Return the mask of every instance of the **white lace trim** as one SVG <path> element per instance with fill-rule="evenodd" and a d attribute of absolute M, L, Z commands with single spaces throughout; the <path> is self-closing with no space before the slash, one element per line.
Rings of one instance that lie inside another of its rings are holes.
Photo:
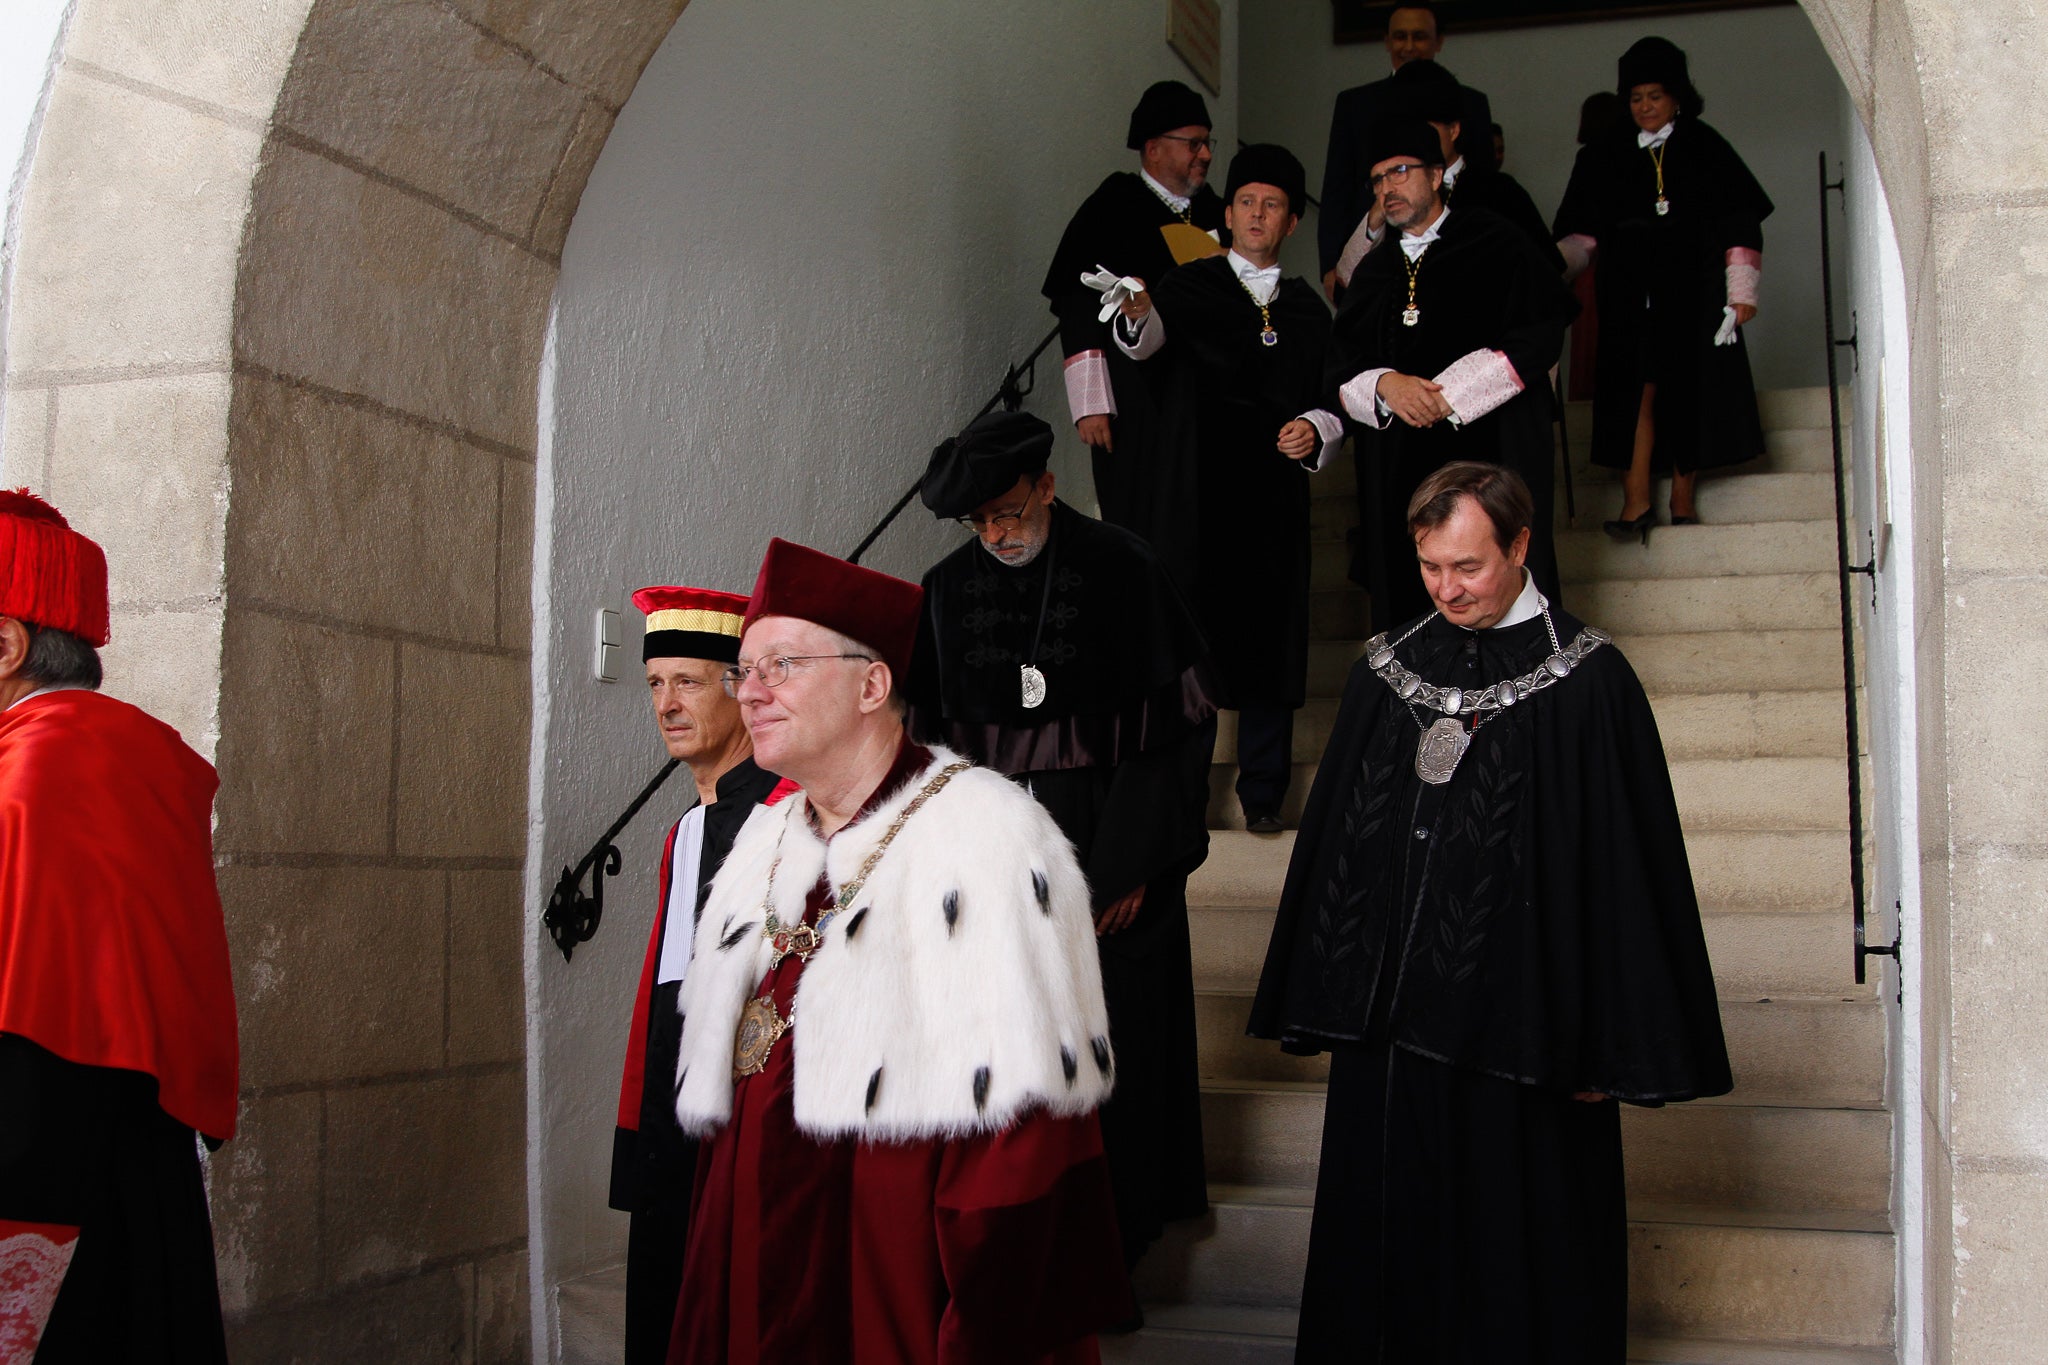
<path fill-rule="evenodd" d="M 0 1237 L 0 1365 L 25 1365 L 33 1358 L 76 1247 L 75 1235 L 61 1242 L 37 1232 L 24 1230 Z M 0 1222 L 0 1227 L 26 1228 L 24 1224 Z"/>

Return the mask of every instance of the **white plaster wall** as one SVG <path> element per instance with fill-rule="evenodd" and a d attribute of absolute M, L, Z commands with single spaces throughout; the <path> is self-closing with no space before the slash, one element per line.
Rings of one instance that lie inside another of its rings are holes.
<path fill-rule="evenodd" d="M 58 57 L 63 31 L 74 0 L 5 0 L 0 3 L 0 163 L 7 175 L 4 229 L 0 229 L 0 372 L 4 372 L 8 303 L 11 298 L 18 212 L 30 164 L 43 101 Z M 17 446 L 0 437 L 0 482 L 44 484 L 46 472 L 41 468 L 17 468 L 5 455 Z M 0 431 L 6 424 L 7 394 L 0 386 Z"/>
<path fill-rule="evenodd" d="M 1122 145 L 1129 106 L 1153 79 L 1192 79 L 1163 41 L 1164 6 L 1155 0 L 1067 0 L 1008 8 L 921 0 L 694 0 L 642 77 L 591 177 L 565 248 L 546 381 L 537 514 L 534 815 L 529 901 L 537 913 L 558 868 L 579 855 L 662 761 L 642 688 L 636 682 L 640 620 L 626 598 L 641 583 L 679 582 L 746 591 L 770 534 L 845 553 L 922 469 L 930 447 L 967 420 L 1052 321 L 1037 290 L 1060 229 L 1104 173 L 1135 164 Z M 601 932 L 567 964 L 544 943 L 529 964 L 533 1246 L 540 1340 L 555 1352 L 551 1286 L 622 1258 L 626 1218 L 604 1207 L 620 1057 L 649 923 L 660 834 L 690 799 L 681 773 L 629 830 Z M 872 566 L 914 577 L 958 536 L 915 505 L 867 558 Z M 1066 416 L 1056 353 L 1041 369 L 1031 407 L 1066 432 L 1055 467 L 1076 502 L 1093 502 Z M 591 614 L 603 605 L 625 613 L 624 681 L 613 687 L 591 679 Z M 1225 92 L 1209 99 L 1226 147 L 1234 134 L 1236 0 L 1225 0 Z"/>
<path fill-rule="evenodd" d="M 1816 153 L 1839 155 L 1841 82 L 1804 12 L 1787 7 L 1449 35 L 1441 59 L 1462 81 L 1486 92 L 1507 139 L 1506 169 L 1523 184 L 1547 219 L 1555 212 L 1573 163 L 1579 104 L 1588 93 L 1613 87 L 1616 60 L 1636 38 L 1657 32 L 1687 49 L 1694 81 L 1706 99 L 1705 119 L 1728 137 L 1775 202 L 1777 212 L 1765 223 L 1765 271 L 1761 313 L 1746 331 L 1758 387 L 1806 386 L 1824 383 L 1818 279 Z M 1319 188 L 1333 101 L 1338 91 L 1388 74 L 1383 46 L 1332 43 L 1329 5 L 1318 0 L 1270 0 L 1248 11 L 1241 33 L 1244 137 L 1281 142 L 1299 154 Z M 1287 258 L 1290 272 L 1315 275 L 1313 224 L 1305 224 Z"/>

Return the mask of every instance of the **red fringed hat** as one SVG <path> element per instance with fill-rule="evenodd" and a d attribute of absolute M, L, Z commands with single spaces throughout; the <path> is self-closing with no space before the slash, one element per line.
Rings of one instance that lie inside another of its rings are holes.
<path fill-rule="evenodd" d="M 647 616 L 642 661 L 657 658 L 691 658 L 735 663 L 748 599 L 741 595 L 713 590 L 671 586 L 649 586 L 632 593 L 633 604 Z"/>
<path fill-rule="evenodd" d="M 95 646 L 105 646 L 109 638 L 109 601 L 106 558 L 99 544 L 73 530 L 58 510 L 25 488 L 0 491 L 0 615 L 78 636 Z"/>
<path fill-rule="evenodd" d="M 744 627 L 765 616 L 788 616 L 828 627 L 866 645 L 890 666 L 899 684 L 906 682 L 923 599 L 922 587 L 779 538 L 771 539 L 745 613 Z"/>

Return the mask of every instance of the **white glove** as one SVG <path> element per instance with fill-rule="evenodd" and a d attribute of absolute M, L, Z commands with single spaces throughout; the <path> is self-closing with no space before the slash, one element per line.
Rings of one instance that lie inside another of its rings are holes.
<path fill-rule="evenodd" d="M 1099 292 L 1102 305 L 1097 320 L 1105 323 L 1120 310 L 1124 302 L 1145 290 L 1145 284 L 1133 277 L 1118 277 L 1099 264 L 1095 272 L 1082 272 L 1080 282 L 1087 287 Z"/>
<path fill-rule="evenodd" d="M 1725 305 L 1724 310 L 1724 320 L 1712 339 L 1714 346 L 1728 346 L 1734 344 L 1738 335 L 1738 325 L 1736 319 L 1736 311 L 1733 305 Z"/>

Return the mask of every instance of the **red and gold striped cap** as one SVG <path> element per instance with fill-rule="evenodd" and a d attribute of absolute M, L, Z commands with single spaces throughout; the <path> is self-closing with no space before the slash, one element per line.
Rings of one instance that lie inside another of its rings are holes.
<path fill-rule="evenodd" d="M 642 658 L 696 658 L 731 663 L 737 661 L 742 626 L 749 599 L 742 595 L 713 590 L 676 586 L 651 586 L 635 591 L 631 600 L 647 616 Z"/>

